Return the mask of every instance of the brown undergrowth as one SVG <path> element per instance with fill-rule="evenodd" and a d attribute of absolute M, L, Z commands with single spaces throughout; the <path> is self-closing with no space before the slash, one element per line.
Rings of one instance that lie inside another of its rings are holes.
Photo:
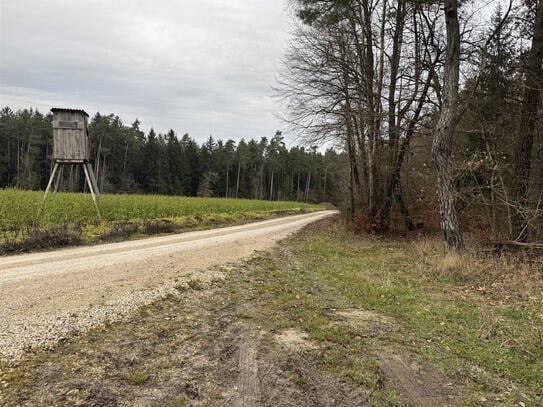
<path fill-rule="evenodd" d="M 422 278 L 431 281 L 439 280 L 455 282 L 459 288 L 475 290 L 488 298 L 504 302 L 511 300 L 530 300 L 539 301 L 543 304 L 543 257 L 533 252 L 512 252 L 496 253 L 485 245 L 470 240 L 467 252 L 462 255 L 447 255 L 443 253 L 441 241 L 437 237 L 431 238 L 425 237 L 415 242 L 411 246 L 414 256 L 418 261 L 414 262 Z"/>

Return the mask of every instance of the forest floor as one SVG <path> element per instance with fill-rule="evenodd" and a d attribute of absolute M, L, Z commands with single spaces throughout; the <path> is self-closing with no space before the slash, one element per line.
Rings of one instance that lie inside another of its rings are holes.
<path fill-rule="evenodd" d="M 16 361 L 0 363 L 0 405 L 156 406 L 538 406 L 543 402 L 543 313 L 543 276 L 540 259 L 492 258 L 474 252 L 461 258 L 441 256 L 438 239 L 412 236 L 409 241 L 354 236 L 337 219 L 312 224 L 296 236 L 284 240 L 273 250 L 259 253 L 248 260 L 202 271 L 181 279 L 175 292 L 135 311 L 130 317 L 114 322 L 107 321 L 85 333 L 73 333 L 48 349 L 33 349 Z"/>

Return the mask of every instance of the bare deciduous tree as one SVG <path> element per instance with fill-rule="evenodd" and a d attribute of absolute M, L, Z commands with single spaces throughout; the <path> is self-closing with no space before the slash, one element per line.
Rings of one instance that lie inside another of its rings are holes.
<path fill-rule="evenodd" d="M 308 26 L 301 27 L 287 57 L 279 92 L 287 100 L 288 121 L 303 132 L 311 141 L 334 137 L 345 147 L 350 168 L 350 213 L 361 212 L 368 221 L 368 228 L 378 232 L 386 231 L 389 226 L 391 207 L 397 202 L 409 230 L 413 227 L 403 196 L 401 181 L 401 170 L 412 137 L 420 126 L 422 118 L 430 112 L 428 100 L 431 96 L 440 54 L 436 30 L 437 6 L 402 0 L 393 2 L 386 0 L 377 1 L 357 0 L 342 2 L 317 0 L 300 2 L 300 13 Z"/>

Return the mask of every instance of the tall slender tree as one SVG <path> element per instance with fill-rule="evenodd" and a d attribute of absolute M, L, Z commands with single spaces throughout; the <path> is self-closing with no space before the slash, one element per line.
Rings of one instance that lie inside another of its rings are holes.
<path fill-rule="evenodd" d="M 514 161 L 516 180 L 515 194 L 518 205 L 518 210 L 514 212 L 513 223 L 513 239 L 524 242 L 528 240 L 529 217 L 529 189 L 531 174 L 533 145 L 537 130 L 536 124 L 540 113 L 543 84 L 543 0 L 533 2 L 535 9 L 535 16 L 531 46 L 526 62 L 524 85 L 524 91 L 517 135 Z"/>
<path fill-rule="evenodd" d="M 458 117 L 457 113 L 460 64 L 460 29 L 458 15 L 458 0 L 445 0 L 444 9 L 446 26 L 447 40 L 443 82 L 443 100 L 439 117 L 434 133 L 432 148 L 432 154 L 438 181 L 439 210 L 441 226 L 446 252 L 460 252 L 464 250 L 464 243 L 461 230 L 458 211 L 456 205 L 457 193 L 454 181 L 452 152 L 454 135 Z"/>

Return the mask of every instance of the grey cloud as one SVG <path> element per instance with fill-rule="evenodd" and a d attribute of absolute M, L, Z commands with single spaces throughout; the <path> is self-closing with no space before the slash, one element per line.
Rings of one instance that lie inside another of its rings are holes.
<path fill-rule="evenodd" d="M 145 1 L 20 0 L 16 1 L 0 0 L 0 104 L 19 108 L 35 106 L 46 111 L 53 105 L 80 106 L 90 112 L 117 113 L 128 123 L 138 117 L 146 129 L 153 127 L 161 133 L 171 128 L 180 133 L 188 132 L 201 141 L 211 133 L 216 137 L 229 138 L 270 136 L 282 125 L 272 116 L 276 106 L 270 96 L 278 63 L 288 36 L 288 22 L 283 3 L 277 0 L 194 0 L 172 1 L 165 0 Z"/>

